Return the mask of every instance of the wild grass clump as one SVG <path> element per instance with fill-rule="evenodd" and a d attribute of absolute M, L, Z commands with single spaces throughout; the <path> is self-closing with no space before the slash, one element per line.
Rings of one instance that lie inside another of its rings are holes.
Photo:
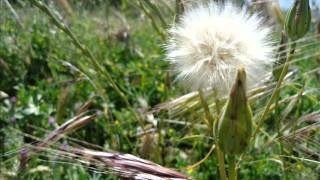
<path fill-rule="evenodd" d="M 268 1 L 248 3 L 244 1 L 233 4 L 226 1 L 197 2 L 182 0 L 159 1 L 143 0 L 76 1 L 70 0 L 48 1 L 13 1 L 5 0 L 0 3 L 0 179 L 117 179 L 121 178 L 145 179 L 318 179 L 320 152 L 319 146 L 320 96 L 320 60 L 319 7 L 306 0 L 296 0 L 289 10 L 281 9 L 277 3 Z"/>

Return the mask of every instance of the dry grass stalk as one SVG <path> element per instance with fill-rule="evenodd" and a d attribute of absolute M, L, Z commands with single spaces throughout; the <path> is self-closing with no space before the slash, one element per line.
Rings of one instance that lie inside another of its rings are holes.
<path fill-rule="evenodd" d="M 79 158 L 84 161 L 91 163 L 95 166 L 102 167 L 109 170 L 116 175 L 126 178 L 141 179 L 189 179 L 189 177 L 170 169 L 161 166 L 150 161 L 145 160 L 137 157 L 130 154 L 125 154 L 106 152 L 87 149 L 74 148 L 70 148 L 64 149 L 62 147 L 58 154 L 64 154 L 64 157 L 73 158 Z M 27 148 L 23 148 L 20 154 L 20 171 L 25 169 L 28 162 L 33 156 L 38 154 L 39 152 L 48 150 L 50 146 L 56 142 L 65 135 L 76 130 L 84 126 L 91 121 L 97 116 L 95 115 L 89 115 L 85 116 L 85 112 L 84 112 L 63 124 L 48 135 L 46 138 L 35 145 Z"/>
<path fill-rule="evenodd" d="M 20 153 L 20 160 L 19 171 L 23 171 L 25 169 L 26 165 L 31 158 L 42 150 L 42 149 L 47 147 L 53 144 L 59 140 L 60 138 L 69 133 L 75 131 L 75 130 L 84 126 L 88 123 L 92 121 L 96 116 L 97 115 L 90 115 L 84 116 L 84 112 L 66 122 L 52 132 L 43 140 L 38 143 L 33 147 L 27 147 L 22 149 Z"/>
<path fill-rule="evenodd" d="M 91 150 L 87 149 L 69 148 L 69 152 L 70 151 L 78 157 L 83 158 L 82 160 L 88 160 L 93 163 L 93 165 L 101 166 L 105 167 L 110 170 L 116 175 L 127 178 L 140 179 L 182 179 L 191 179 L 187 176 L 170 169 L 161 166 L 150 161 L 145 160 L 130 154 L 124 154 L 107 152 Z"/>

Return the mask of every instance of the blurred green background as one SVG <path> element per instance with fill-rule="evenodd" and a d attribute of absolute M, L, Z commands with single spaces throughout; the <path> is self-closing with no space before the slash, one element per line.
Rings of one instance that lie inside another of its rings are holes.
<path fill-rule="evenodd" d="M 98 69 L 88 55 L 77 47 L 66 33 L 59 29 L 49 16 L 28 1 L 16 0 L 8 1 L 13 9 L 8 7 L 4 0 L 0 0 L 0 7 L 0 143 L 0 179 L 119 179 L 103 169 L 92 169 L 93 165 L 65 158 L 56 150 L 62 146 L 84 147 L 92 149 L 133 154 L 189 175 L 196 179 L 219 179 L 217 163 L 214 153 L 199 166 L 192 168 L 185 168 L 204 158 L 214 142 L 205 132 L 207 128 L 203 122 L 204 114 L 198 107 L 190 108 L 182 106 L 175 109 L 168 106 L 156 106 L 189 93 L 175 83 L 170 68 L 165 59 L 164 45 L 167 37 L 166 31 L 175 21 L 177 11 L 175 1 L 161 0 L 157 1 L 137 0 L 70 0 L 42 1 L 49 7 L 60 22 L 67 25 L 81 44 L 85 46 L 99 64 Z M 312 27 L 305 39 L 298 43 L 297 52 L 291 67 L 291 75 L 287 80 L 281 93 L 281 99 L 285 101 L 280 105 L 279 112 L 273 112 L 267 119 L 263 129 L 266 133 L 259 133 L 257 140 L 244 156 L 238 179 L 319 179 L 320 170 L 319 121 L 320 98 L 319 87 L 320 44 L 317 29 L 319 7 L 315 5 Z M 93 122 L 63 138 L 48 150 L 42 153 L 27 164 L 27 169 L 23 174 L 19 174 L 18 169 L 21 158 L 21 148 L 26 144 L 42 139 L 59 125 L 77 115 L 81 107 L 89 101 L 90 105 L 86 113 L 98 115 Z M 290 125 L 290 136 L 297 129 L 308 127 L 306 133 L 292 138 L 280 138 L 275 126 L 278 117 L 282 118 L 283 127 Z M 268 23 L 274 25 L 274 38 L 276 43 L 282 27 L 269 9 L 267 2 L 260 4 L 269 18 Z M 259 100 L 252 103 L 255 114 L 259 113 L 270 95 L 268 90 Z M 128 101 L 131 108 L 113 87 L 102 72 L 108 72 Z M 155 107 L 162 109 L 154 113 L 148 113 Z M 186 1 L 188 7 L 196 1 Z M 147 135 L 142 134 L 143 129 L 150 131 Z M 134 117 L 136 113 L 141 117 L 140 121 Z M 268 142 L 273 137 L 277 137 L 272 143 Z M 245 6 L 250 6 L 245 2 L 240 2 Z"/>

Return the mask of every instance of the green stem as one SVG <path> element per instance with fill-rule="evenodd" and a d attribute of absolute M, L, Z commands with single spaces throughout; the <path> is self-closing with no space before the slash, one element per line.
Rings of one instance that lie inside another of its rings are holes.
<path fill-rule="evenodd" d="M 139 123 L 142 129 L 144 130 L 144 128 L 143 123 L 141 118 L 135 111 L 129 102 L 127 98 L 123 93 L 116 83 L 113 79 L 110 73 L 104 69 L 102 65 L 99 62 L 88 49 L 87 47 L 80 42 L 69 28 L 64 23 L 60 22 L 52 12 L 43 2 L 36 0 L 30 0 L 32 4 L 33 4 L 49 16 L 54 24 L 66 34 L 71 38 L 72 42 L 77 48 L 81 50 L 82 54 L 84 54 L 91 62 L 93 66 L 97 71 L 101 73 L 102 77 L 108 82 L 113 89 L 120 97 L 129 109 L 134 116 L 134 117 Z M 99 94 L 102 96 L 105 102 L 107 102 L 107 96 L 104 95 L 104 93 Z M 100 92 L 102 91 L 98 91 L 98 93 Z"/>
<path fill-rule="evenodd" d="M 178 22 L 181 15 L 183 14 L 184 10 L 184 5 L 182 0 L 176 0 L 176 13 L 175 22 L 177 23 Z"/>
<path fill-rule="evenodd" d="M 271 106 L 273 102 L 276 98 L 278 94 L 278 92 L 285 77 L 288 71 L 289 63 L 291 60 L 295 51 L 295 47 L 296 43 L 294 41 L 290 48 L 290 52 L 287 58 L 286 59 L 285 63 L 282 69 L 281 74 L 277 83 L 275 89 L 274 89 L 270 99 L 269 100 L 261 116 L 258 121 L 257 126 L 254 132 L 252 137 L 252 141 L 250 142 L 253 142 L 257 134 L 258 133 L 263 121 L 265 120 L 265 118 L 269 112 Z"/>
<path fill-rule="evenodd" d="M 95 69 L 102 73 L 102 74 L 111 85 L 111 86 L 121 98 L 122 98 L 126 105 L 130 107 L 130 105 L 127 99 L 121 91 L 115 82 L 112 78 L 112 77 L 106 70 L 102 68 L 102 66 L 89 50 L 86 47 L 86 46 L 81 43 L 80 42 L 69 28 L 63 23 L 58 20 L 47 6 L 41 2 L 37 0 L 31 0 L 32 3 L 41 10 L 45 13 L 51 18 L 53 23 L 66 34 L 71 38 L 72 42 L 76 47 L 80 49 L 83 54 L 90 60 Z"/>
<path fill-rule="evenodd" d="M 212 136 L 213 136 L 213 127 L 214 129 L 213 125 L 214 119 L 211 113 L 210 114 L 209 106 L 205 99 L 203 91 L 200 89 L 198 90 L 199 94 L 201 103 L 204 109 L 207 121 L 206 122 L 207 125 L 209 130 L 209 135 Z"/>
<path fill-rule="evenodd" d="M 227 176 L 225 170 L 224 154 L 223 153 L 220 149 L 219 145 L 218 144 L 216 139 L 216 154 L 218 159 L 219 167 L 219 171 L 221 178 L 221 180 L 227 180 Z"/>
<path fill-rule="evenodd" d="M 203 92 L 200 88 L 199 90 L 199 94 L 201 102 L 205 112 L 206 118 L 207 118 L 209 122 L 207 123 L 210 136 L 214 137 L 215 143 L 216 145 L 216 153 L 219 165 L 219 172 L 222 180 L 227 180 L 227 176 L 225 170 L 224 154 L 223 153 L 220 149 L 217 138 L 215 138 L 214 135 L 214 130 L 213 132 L 214 126 L 214 119 L 211 113 L 210 112 L 208 104 L 205 99 L 204 96 Z M 219 111 L 221 110 L 216 110 Z"/>
<path fill-rule="evenodd" d="M 221 111 L 220 100 L 218 99 L 215 100 L 216 108 L 216 109 L 218 117 L 220 117 L 221 113 Z"/>
<path fill-rule="evenodd" d="M 235 157 L 236 156 L 232 155 L 230 156 L 229 157 L 229 180 L 235 180 L 237 179 L 237 175 L 236 164 Z"/>
<path fill-rule="evenodd" d="M 163 41 L 164 39 L 165 41 L 165 37 L 166 38 L 164 33 L 162 31 L 158 26 L 155 19 L 152 14 L 152 13 L 149 12 L 142 3 L 142 1 L 138 1 L 138 6 L 142 9 L 145 14 L 151 21 L 151 23 L 153 27 L 157 32 Z"/>
<path fill-rule="evenodd" d="M 211 135 L 216 137 L 213 139 L 215 139 L 216 147 L 216 151 L 219 164 L 219 169 L 220 175 L 222 180 L 227 180 L 227 177 L 225 169 L 224 154 L 221 150 L 219 146 L 217 136 L 215 136 L 215 135 L 216 127 L 212 121 L 213 129 L 215 131 L 210 131 L 214 134 Z M 217 121 L 216 123 L 217 125 L 221 114 L 220 112 L 221 112 L 220 102 L 215 92 L 215 99 L 217 115 L 218 119 L 215 120 Z"/>
<path fill-rule="evenodd" d="M 159 19 L 161 23 L 162 27 L 162 28 L 166 29 L 164 28 L 167 28 L 167 24 L 165 20 L 158 7 L 155 5 L 149 0 L 143 0 L 145 1 L 141 1 L 147 4 L 153 11 L 156 16 L 158 16 Z"/>
<path fill-rule="evenodd" d="M 8 0 L 4 0 L 5 5 L 6 5 L 13 15 L 13 16 L 15 19 L 18 25 L 23 28 L 23 24 L 20 17 L 19 16 L 11 5 Z"/>

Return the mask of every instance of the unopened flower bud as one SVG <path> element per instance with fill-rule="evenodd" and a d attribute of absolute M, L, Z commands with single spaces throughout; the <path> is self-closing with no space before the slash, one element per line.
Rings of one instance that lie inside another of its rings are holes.
<path fill-rule="evenodd" d="M 17 101 L 17 97 L 16 96 L 12 96 L 10 99 L 11 103 L 14 105 L 15 105 Z"/>
<path fill-rule="evenodd" d="M 302 37 L 306 34 L 310 27 L 311 17 L 311 12 L 309 4 L 309 0 L 295 0 L 293 7 L 290 9 L 286 17 L 285 26 L 285 30 L 288 36 L 291 40 L 296 40 Z"/>
<path fill-rule="evenodd" d="M 229 155 L 233 155 L 242 153 L 246 148 L 249 144 L 252 132 L 252 114 L 251 109 L 246 96 L 246 75 L 245 71 L 242 66 L 238 71 L 236 80 L 233 86 L 228 100 L 221 117 L 218 123 L 218 140 L 220 147 L 225 154 Z"/>
<path fill-rule="evenodd" d="M 48 123 L 51 127 L 52 126 L 55 124 L 55 118 L 53 117 L 49 117 L 48 119 Z"/>

